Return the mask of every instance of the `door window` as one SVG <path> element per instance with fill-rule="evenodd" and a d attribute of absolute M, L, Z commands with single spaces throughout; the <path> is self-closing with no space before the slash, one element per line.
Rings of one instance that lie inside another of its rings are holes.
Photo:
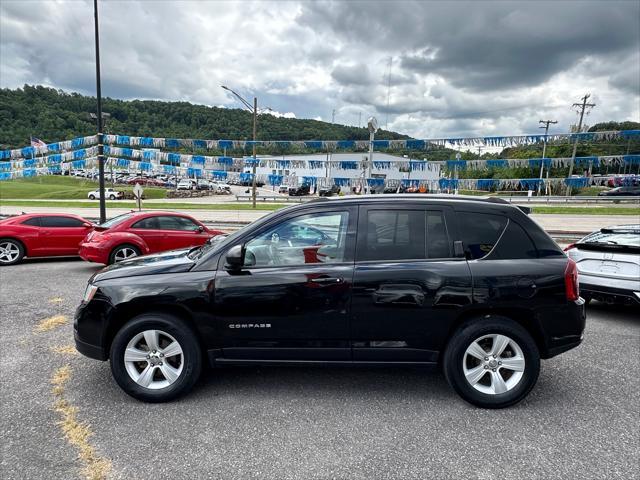
<path fill-rule="evenodd" d="M 158 217 L 149 217 L 139 221 L 134 224 L 133 224 L 131 228 L 138 229 L 159 229 L 157 218 Z"/>
<path fill-rule="evenodd" d="M 506 229 L 502 235 L 497 245 L 491 253 L 488 259 L 517 259 L 538 258 L 537 250 L 532 241 L 521 226 L 510 220 Z"/>
<path fill-rule="evenodd" d="M 366 220 L 365 231 L 359 233 L 365 236 L 364 242 L 359 242 L 358 260 L 396 260 L 423 259 L 427 258 L 426 253 L 425 230 L 425 210 L 368 210 Z"/>
<path fill-rule="evenodd" d="M 40 217 L 32 217 L 34 218 L 30 218 L 22 222 L 23 225 L 36 226 L 40 226 Z"/>
<path fill-rule="evenodd" d="M 463 241 L 468 259 L 479 259 L 484 257 L 491 252 L 506 226 L 507 220 L 505 217 L 498 215 L 470 212 L 458 212 L 461 237 Z"/>
<path fill-rule="evenodd" d="M 314 263 L 337 263 L 345 261 L 345 249 L 348 227 L 349 213 L 345 211 L 322 214 L 312 214 L 300 216 L 287 220 L 261 234 L 248 242 L 245 246 L 245 266 L 254 266 L 258 267 L 309 264 Z"/>
<path fill-rule="evenodd" d="M 157 228 L 164 230 L 169 230 L 190 231 L 192 232 L 198 230 L 199 226 L 189 219 L 183 217 L 171 216 L 161 216 L 157 218 L 159 227 Z"/>
<path fill-rule="evenodd" d="M 450 246 L 444 215 L 442 211 L 427 211 L 427 258 L 447 258 L 451 257 Z"/>
<path fill-rule="evenodd" d="M 41 217 L 40 221 L 41 227 L 52 227 L 56 228 L 69 227 L 82 227 L 84 224 L 84 222 L 78 219 L 72 217 L 56 216 L 50 217 Z"/>

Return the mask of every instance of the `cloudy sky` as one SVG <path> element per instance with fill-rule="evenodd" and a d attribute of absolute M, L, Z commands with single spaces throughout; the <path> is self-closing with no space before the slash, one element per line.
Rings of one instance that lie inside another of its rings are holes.
<path fill-rule="evenodd" d="M 103 95 L 125 99 L 139 98 L 188 101 L 200 104 L 237 107 L 239 103 L 219 85 L 228 85 L 248 98 L 256 94 L 263 105 L 290 116 L 330 121 L 334 109 L 336 123 L 355 125 L 374 114 L 382 127 L 423 138 L 450 136 L 532 133 L 538 130 L 538 119 L 557 119 L 556 133 L 566 131 L 577 118 L 570 105 L 588 91 L 597 105 L 586 123 L 610 120 L 640 120 L 640 0 L 627 1 L 409 2 L 316 2 L 122 1 L 100 0 L 100 15 Z M 89 94 L 95 93 L 92 1 L 66 1 L 1 0 L 0 5 L 0 87 L 17 88 L 28 82 Z"/>

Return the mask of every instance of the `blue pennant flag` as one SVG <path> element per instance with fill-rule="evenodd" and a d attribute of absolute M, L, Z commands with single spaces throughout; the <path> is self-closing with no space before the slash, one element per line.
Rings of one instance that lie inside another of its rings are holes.
<path fill-rule="evenodd" d="M 167 156 L 167 161 L 172 165 L 180 165 L 180 154 L 174 153 L 168 153 Z"/>
<path fill-rule="evenodd" d="M 165 146 L 168 148 L 178 148 L 180 147 L 180 143 L 178 139 L 168 138 L 165 141 Z"/>
<path fill-rule="evenodd" d="M 0 152 L 0 160 L 10 159 L 11 157 L 11 151 L 9 150 L 3 150 L 1 151 Z"/>
<path fill-rule="evenodd" d="M 6 161 L 2 161 L 4 162 L 0 162 L 0 171 L 10 171 L 11 169 L 11 163 Z"/>
<path fill-rule="evenodd" d="M 195 139 L 194 138 L 193 143 L 194 148 L 198 148 L 203 149 L 207 147 L 207 142 L 204 140 Z"/>
<path fill-rule="evenodd" d="M 253 174 L 251 173 L 240 173 L 239 177 L 241 182 L 247 182 L 252 181 L 253 177 Z"/>
<path fill-rule="evenodd" d="M 418 187 L 419 183 L 419 180 L 415 179 L 402 179 L 402 184 L 407 187 Z"/>
<path fill-rule="evenodd" d="M 624 155 L 623 158 L 624 163 L 628 165 L 633 165 L 640 164 L 640 155 Z"/>
<path fill-rule="evenodd" d="M 149 162 L 139 162 L 139 166 L 140 170 L 144 171 L 148 171 L 151 170 L 152 166 L 153 165 Z"/>
<path fill-rule="evenodd" d="M 311 160 L 307 162 L 310 169 L 316 169 L 323 168 L 325 163 L 324 161 Z"/>
<path fill-rule="evenodd" d="M 389 144 L 389 140 L 374 140 L 373 143 L 374 148 L 389 148 L 390 142 Z"/>
<path fill-rule="evenodd" d="M 374 161 L 373 163 L 373 167 L 377 169 L 390 169 L 391 167 L 391 162 L 389 161 Z"/>
<path fill-rule="evenodd" d="M 21 149 L 21 153 L 22 157 L 32 157 L 35 155 L 36 151 L 34 147 L 30 146 L 29 146 Z"/>
<path fill-rule="evenodd" d="M 411 171 L 417 170 L 421 170 L 421 171 L 425 170 L 427 163 L 426 161 L 414 161 L 410 160 L 409 163 L 409 167 Z"/>
<path fill-rule="evenodd" d="M 23 161 L 23 168 L 31 167 L 35 166 L 35 159 L 28 159 Z"/>
<path fill-rule="evenodd" d="M 268 177 L 268 181 L 270 185 L 274 186 L 278 186 L 282 184 L 283 176 L 281 175 L 270 174 Z"/>
<path fill-rule="evenodd" d="M 539 168 L 543 163 L 544 167 L 550 167 L 552 159 L 550 158 L 533 158 L 528 160 L 529 166 L 533 168 L 535 168 L 533 167 Z"/>
<path fill-rule="evenodd" d="M 347 149 L 354 148 L 355 146 L 355 141 L 351 140 L 341 140 L 336 142 L 336 147 L 339 148 Z"/>
<path fill-rule="evenodd" d="M 127 136 L 120 135 L 116 136 L 116 144 L 119 145 L 129 145 L 130 143 L 130 137 L 128 136 Z"/>
<path fill-rule="evenodd" d="M 256 166 L 260 164 L 260 159 L 258 158 L 249 157 L 244 159 L 244 164 L 247 166 L 251 166 L 256 165 Z"/>
<path fill-rule="evenodd" d="M 197 164 L 204 165 L 205 163 L 205 157 L 203 156 L 192 156 L 192 158 L 191 160 L 193 164 Z"/>
<path fill-rule="evenodd" d="M 304 143 L 306 148 L 315 149 L 322 149 L 323 147 L 323 142 L 321 141 L 305 141 Z"/>
<path fill-rule="evenodd" d="M 587 186 L 588 186 L 589 181 L 589 177 L 570 177 L 572 178 L 568 178 L 564 179 L 564 183 L 568 186 L 574 188 L 583 188 Z"/>
<path fill-rule="evenodd" d="M 37 170 L 32 168 L 33 169 L 27 169 L 23 170 L 23 177 L 33 177 L 37 175 Z"/>
<path fill-rule="evenodd" d="M 48 168 L 49 173 L 51 173 L 52 174 L 61 172 L 61 166 L 59 165 L 50 165 Z"/>
<path fill-rule="evenodd" d="M 201 178 L 203 173 L 202 169 L 189 167 L 188 169 L 187 167 L 187 176 L 190 177 Z"/>
<path fill-rule="evenodd" d="M 439 185 L 440 189 L 457 189 L 458 187 L 459 181 L 460 180 L 456 179 L 441 178 L 440 180 L 439 178 Z"/>
<path fill-rule="evenodd" d="M 150 147 L 154 146 L 153 138 L 151 137 L 141 137 L 139 141 L 139 145 L 142 146 Z"/>
<path fill-rule="evenodd" d="M 447 169 L 451 169 L 451 170 L 455 168 L 462 169 L 466 169 L 467 164 L 465 160 L 447 160 L 446 163 Z"/>
<path fill-rule="evenodd" d="M 368 177 L 367 182 L 370 187 L 380 187 L 384 186 L 384 179 L 380 178 L 369 178 Z"/>
<path fill-rule="evenodd" d="M 302 184 L 304 185 L 308 185 L 313 186 L 317 184 L 317 177 L 313 176 L 303 176 L 302 179 L 303 179 Z"/>
<path fill-rule="evenodd" d="M 225 180 L 227 177 L 227 172 L 225 171 L 218 170 L 214 170 L 210 172 L 210 173 L 213 178 L 217 180 Z"/>
<path fill-rule="evenodd" d="M 84 169 L 86 164 L 86 160 L 75 160 L 77 161 L 72 161 L 71 164 L 73 169 Z"/>
<path fill-rule="evenodd" d="M 124 168 L 128 168 L 130 164 L 130 160 L 121 158 L 120 157 L 117 161 L 117 167 Z"/>
<path fill-rule="evenodd" d="M 496 179 L 478 179 L 476 183 L 476 186 L 478 190 L 490 190 L 498 186 L 500 180 Z"/>
<path fill-rule="evenodd" d="M 411 149 L 417 149 L 421 150 L 425 148 L 425 144 L 426 144 L 424 140 L 406 140 L 406 148 Z"/>
<path fill-rule="evenodd" d="M 146 160 L 152 160 L 156 158 L 156 152 L 152 150 L 145 150 L 141 153 L 143 153 L 143 159 Z"/>
<path fill-rule="evenodd" d="M 58 143 L 47 144 L 47 150 L 50 152 L 56 152 L 60 151 L 60 144 Z"/>
<path fill-rule="evenodd" d="M 334 184 L 341 187 L 344 186 L 349 186 L 350 182 L 350 179 L 348 178 L 334 178 Z"/>
<path fill-rule="evenodd" d="M 224 165 L 231 165 L 233 162 L 233 158 L 231 157 L 222 156 L 217 158 L 217 162 Z"/>
<path fill-rule="evenodd" d="M 339 164 L 339 168 L 346 170 L 352 170 L 357 169 L 358 165 L 356 161 L 340 161 Z"/>
<path fill-rule="evenodd" d="M 537 186 L 544 183 L 542 179 L 538 178 L 531 178 L 527 179 L 520 179 L 519 182 L 520 186 L 524 189 L 531 190 L 535 190 L 539 187 Z"/>
<path fill-rule="evenodd" d="M 86 156 L 86 149 L 79 149 L 81 150 L 77 150 L 73 151 L 73 159 L 75 160 L 84 159 Z"/>
<path fill-rule="evenodd" d="M 173 165 L 163 165 L 163 169 L 164 173 L 171 175 L 175 175 L 177 172 L 177 168 Z"/>
<path fill-rule="evenodd" d="M 290 160 L 276 160 L 276 164 L 278 168 L 290 168 L 291 164 Z"/>
<path fill-rule="evenodd" d="M 12 174 L 9 172 L 3 172 L 1 173 L 0 174 L 0 180 L 7 180 L 11 179 Z"/>
<path fill-rule="evenodd" d="M 62 155 L 60 154 L 52 154 L 54 155 L 49 155 L 47 158 L 47 163 L 50 164 L 58 164 L 62 162 Z"/>
<path fill-rule="evenodd" d="M 229 140 L 219 140 L 218 143 L 218 147 L 222 149 L 228 148 L 232 148 L 233 146 L 233 141 Z"/>
<path fill-rule="evenodd" d="M 133 155 L 133 149 L 129 148 L 122 148 L 121 151 L 121 155 L 127 157 L 132 157 Z"/>
<path fill-rule="evenodd" d="M 599 161 L 599 157 L 595 156 L 587 156 L 585 157 L 576 157 L 575 160 L 575 164 L 578 166 L 586 166 L 590 165 L 595 166 L 599 166 L 600 162 Z"/>
<path fill-rule="evenodd" d="M 81 138 L 76 138 L 72 139 L 71 143 L 71 147 L 72 149 L 76 149 L 84 145 L 84 138 L 80 137 Z"/>

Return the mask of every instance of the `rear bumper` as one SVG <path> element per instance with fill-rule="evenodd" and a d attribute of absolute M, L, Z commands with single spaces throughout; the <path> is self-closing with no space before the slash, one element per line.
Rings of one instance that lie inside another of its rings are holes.
<path fill-rule="evenodd" d="M 579 300 L 570 303 L 567 309 L 564 309 L 561 315 L 562 321 L 558 322 L 558 317 L 555 316 L 547 318 L 547 322 L 543 322 L 543 329 L 549 333 L 545 351 L 541 351 L 541 357 L 546 359 L 553 357 L 576 347 L 581 344 L 584 337 L 584 332 L 586 324 L 586 301 L 581 297 Z"/>
<path fill-rule="evenodd" d="M 102 248 L 97 247 L 98 244 L 86 243 L 84 242 L 80 244 L 79 252 L 79 256 L 84 260 L 97 263 L 107 264 L 108 262 L 107 255 Z"/>
<path fill-rule="evenodd" d="M 580 285 L 580 290 L 582 295 L 591 298 L 602 301 L 612 301 L 615 303 L 623 303 L 640 304 L 640 289 L 636 284 L 636 289 L 621 288 L 616 286 L 601 285 L 599 284 L 583 283 L 581 280 Z"/>

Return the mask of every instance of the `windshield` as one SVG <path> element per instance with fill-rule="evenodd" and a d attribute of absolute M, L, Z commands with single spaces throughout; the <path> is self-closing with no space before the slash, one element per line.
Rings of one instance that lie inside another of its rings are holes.
<path fill-rule="evenodd" d="M 123 214 L 115 217 L 99 225 L 100 227 L 104 228 L 108 228 L 112 227 L 121 223 L 130 217 L 132 215 L 129 213 L 125 214 Z"/>

